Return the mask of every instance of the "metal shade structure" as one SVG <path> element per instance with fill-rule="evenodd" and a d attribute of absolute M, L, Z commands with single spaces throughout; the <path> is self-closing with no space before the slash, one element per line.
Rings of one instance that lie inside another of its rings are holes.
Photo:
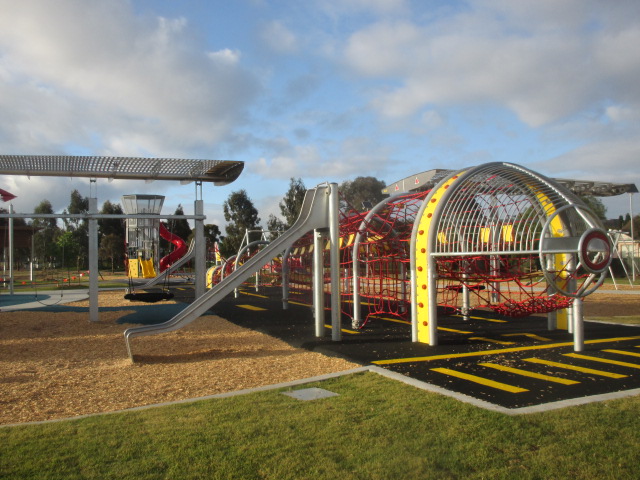
<path fill-rule="evenodd" d="M 626 193 L 638 193 L 637 185 L 633 184 L 618 183 L 584 180 L 554 178 L 553 181 L 561 185 L 576 195 L 590 195 L 600 197 L 607 197 L 620 195 Z M 388 185 L 382 190 L 382 194 L 395 195 L 410 192 L 414 192 L 433 188 L 436 184 L 444 178 L 454 174 L 457 170 L 435 169 L 416 174 L 399 180 Z"/>
<path fill-rule="evenodd" d="M 19 155 L 0 155 L 0 173 L 7 175 L 46 176 L 100 178 L 154 181 L 155 180 L 169 180 L 178 181 L 184 184 L 192 182 L 211 182 L 219 186 L 229 184 L 238 178 L 244 167 L 244 161 L 161 158 L 94 156 Z"/>

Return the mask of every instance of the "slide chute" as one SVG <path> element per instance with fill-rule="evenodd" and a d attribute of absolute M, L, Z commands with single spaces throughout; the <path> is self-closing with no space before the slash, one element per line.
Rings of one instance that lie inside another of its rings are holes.
<path fill-rule="evenodd" d="M 160 272 L 164 271 L 188 252 L 188 245 L 183 239 L 169 231 L 161 221 L 160 223 L 159 234 L 164 239 L 172 243 L 176 247 L 172 252 L 160 259 Z"/>

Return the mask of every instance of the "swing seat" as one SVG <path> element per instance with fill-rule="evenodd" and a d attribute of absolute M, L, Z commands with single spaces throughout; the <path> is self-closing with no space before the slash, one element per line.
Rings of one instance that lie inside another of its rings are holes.
<path fill-rule="evenodd" d="M 124 298 L 131 301 L 138 301 L 148 303 L 155 303 L 159 301 L 168 300 L 172 299 L 175 295 L 171 292 L 167 291 L 161 292 L 142 292 L 136 293 L 134 292 L 125 294 Z"/>

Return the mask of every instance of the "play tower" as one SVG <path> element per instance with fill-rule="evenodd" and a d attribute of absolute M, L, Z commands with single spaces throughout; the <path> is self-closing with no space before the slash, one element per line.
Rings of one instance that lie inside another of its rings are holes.
<path fill-rule="evenodd" d="M 130 278 L 154 278 L 158 272 L 160 216 L 165 196 L 160 195 L 131 194 L 122 196 L 123 209 L 127 215 L 146 214 L 158 215 L 158 218 L 126 218 L 126 250 L 128 262 L 128 273 Z"/>

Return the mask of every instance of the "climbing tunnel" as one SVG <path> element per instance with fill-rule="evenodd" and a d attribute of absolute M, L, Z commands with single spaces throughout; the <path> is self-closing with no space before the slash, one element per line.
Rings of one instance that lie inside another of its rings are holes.
<path fill-rule="evenodd" d="M 340 209 L 340 307 L 343 315 L 351 318 L 353 329 L 361 329 L 382 316 L 406 324 L 414 341 L 436 344 L 438 319 L 446 314 L 467 318 L 476 310 L 508 317 L 525 317 L 536 314 L 549 314 L 551 328 L 571 329 L 574 307 L 602 283 L 611 258 L 611 243 L 599 220 L 578 197 L 556 182 L 521 166 L 507 163 L 490 163 L 456 172 L 443 170 L 424 191 L 389 197 L 368 211 L 359 212 L 343 200 Z M 321 245 L 322 283 L 326 308 L 332 291 L 329 258 L 329 240 L 321 229 L 303 236 L 283 255 L 283 295 L 287 300 L 311 305 L 313 300 L 314 245 Z M 272 275 L 264 275 L 271 285 L 277 283 Z M 320 242 L 314 242 L 314 234 L 322 237 Z"/>

